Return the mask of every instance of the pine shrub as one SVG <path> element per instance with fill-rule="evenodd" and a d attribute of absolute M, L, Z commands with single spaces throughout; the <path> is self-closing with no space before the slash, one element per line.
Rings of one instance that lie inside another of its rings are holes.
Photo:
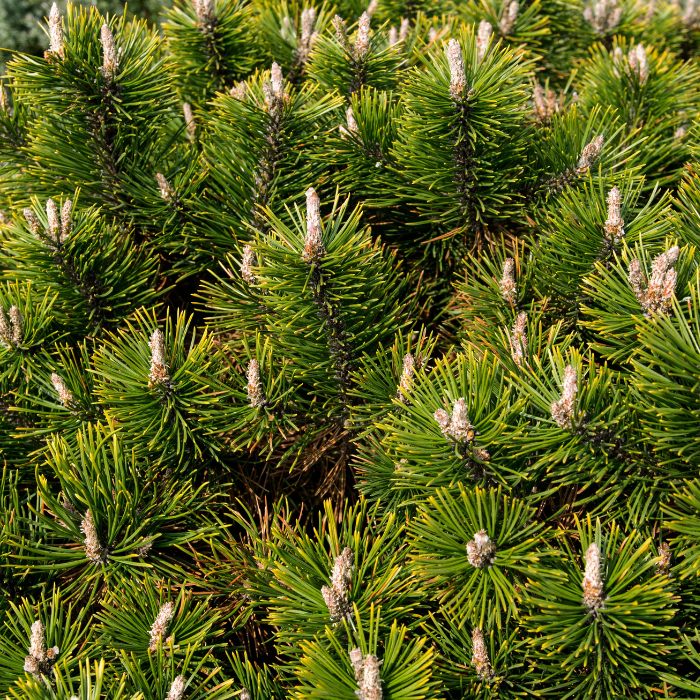
<path fill-rule="evenodd" d="M 154 1 L 121 11 L 109 3 L 46 6 L 44 45 L 28 37 L 6 66 L 0 96 L 0 694 L 14 700 L 458 700 L 469 698 L 639 699 L 700 697 L 700 288 L 700 8 L 694 0 L 505 1 L 357 0 L 177 0 L 156 19 Z"/>

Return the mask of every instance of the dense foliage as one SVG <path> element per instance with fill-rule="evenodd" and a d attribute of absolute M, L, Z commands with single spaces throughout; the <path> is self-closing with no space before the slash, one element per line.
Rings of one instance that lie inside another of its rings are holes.
<path fill-rule="evenodd" d="M 0 0 L 0 71 L 4 76 L 7 62 L 15 50 L 40 56 L 49 47 L 49 39 L 43 20 L 48 15 L 51 4 L 48 0 Z M 170 0 L 129 0 L 127 12 L 131 15 L 145 17 L 153 21 L 158 21 L 161 10 L 171 5 Z M 122 0 L 91 0 L 88 4 L 94 6 L 103 13 L 120 14 L 124 12 L 126 3 Z M 60 11 L 65 12 L 69 0 L 58 0 L 57 5 Z"/>
<path fill-rule="evenodd" d="M 313 700 L 457 700 L 463 698 L 700 698 L 700 5 L 657 0 L 523 1 L 338 0 L 314 6 L 298 0 L 176 0 L 155 25 L 155 3 L 114 14 L 111 5 L 46 7 L 46 45 L 25 48 L 7 63 L 0 103 L 0 693 L 15 700 Z"/>

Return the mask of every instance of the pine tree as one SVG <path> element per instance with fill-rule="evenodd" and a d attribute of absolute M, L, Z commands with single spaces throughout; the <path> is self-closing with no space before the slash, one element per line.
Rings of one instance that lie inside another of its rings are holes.
<path fill-rule="evenodd" d="M 46 6 L 44 45 L 27 36 L 6 67 L 0 95 L 0 695 L 15 700 L 314 700 L 460 700 L 464 698 L 614 698 L 700 697 L 700 144 L 700 5 L 634 0 L 573 2 L 379 0 L 313 4 L 294 0 L 177 0 L 157 18 L 155 3 Z"/>

